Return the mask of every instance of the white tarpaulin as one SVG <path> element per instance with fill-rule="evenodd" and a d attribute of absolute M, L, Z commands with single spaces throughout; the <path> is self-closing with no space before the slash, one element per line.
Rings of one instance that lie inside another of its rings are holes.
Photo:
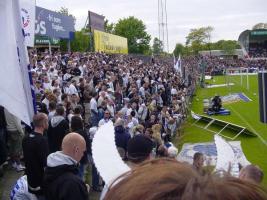
<path fill-rule="evenodd" d="M 4 106 L 11 113 L 16 116 L 30 126 L 30 122 L 34 113 L 32 100 L 31 89 L 29 79 L 28 68 L 27 70 L 28 61 L 26 48 L 24 42 L 24 38 L 21 21 L 20 8 L 18 0 L 0 0 L 0 27 L 2 27 L 0 30 L 1 39 L 0 52 L 0 89 L 1 93 L 0 98 L 0 105 Z"/>
<path fill-rule="evenodd" d="M 105 182 L 107 186 L 111 183 L 118 177 L 124 173 L 130 170 L 130 169 L 122 160 L 119 154 L 115 144 L 115 140 L 114 127 L 111 121 L 109 123 L 102 125 L 97 131 L 94 137 L 92 144 L 92 153 L 94 162 L 98 171 Z"/>
<path fill-rule="evenodd" d="M 185 143 L 182 148 L 177 158 L 177 160 L 181 161 L 182 162 L 187 162 L 191 164 L 193 163 L 193 157 L 196 152 L 200 152 L 204 154 L 206 161 L 209 159 L 211 160 L 210 163 L 212 166 L 216 166 L 217 160 L 217 150 L 216 146 L 214 142 L 209 142 L 207 143 L 195 143 L 193 144 L 189 143 Z M 241 143 L 240 141 L 230 141 L 229 143 L 233 149 L 236 158 L 239 163 L 243 166 L 250 164 L 250 163 L 247 159 L 242 150 Z"/>
<path fill-rule="evenodd" d="M 211 80 L 212 78 L 212 76 L 206 75 L 205 76 L 205 80 Z"/>
<path fill-rule="evenodd" d="M 220 136 L 216 135 L 215 134 L 214 139 L 216 145 L 217 153 L 217 160 L 215 168 L 215 171 L 229 171 L 230 168 L 232 170 L 230 171 L 232 175 L 237 177 L 239 173 L 238 165 L 238 161 L 236 155 L 232 146 L 224 139 Z"/>
<path fill-rule="evenodd" d="M 34 45 L 35 23 L 35 0 L 19 0 L 21 9 L 22 24 L 23 26 L 25 38 L 25 45 L 31 47 L 35 46 Z"/>
<path fill-rule="evenodd" d="M 207 85 L 206 88 L 212 88 L 225 87 L 229 85 L 229 86 L 233 86 L 234 84 L 235 83 L 231 83 L 227 84 L 219 84 L 215 85 L 211 84 L 212 85 Z"/>

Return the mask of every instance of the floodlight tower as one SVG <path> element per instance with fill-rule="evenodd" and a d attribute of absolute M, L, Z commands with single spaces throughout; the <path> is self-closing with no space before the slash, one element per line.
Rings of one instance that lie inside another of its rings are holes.
<path fill-rule="evenodd" d="M 161 40 L 163 44 L 163 49 L 168 52 L 169 52 L 169 44 L 168 31 L 168 27 L 167 10 L 167 4 L 166 0 L 158 0 L 158 36 L 159 40 Z"/>

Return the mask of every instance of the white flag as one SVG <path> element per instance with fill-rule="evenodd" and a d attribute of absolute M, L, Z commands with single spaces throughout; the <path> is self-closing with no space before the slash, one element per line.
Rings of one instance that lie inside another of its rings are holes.
<path fill-rule="evenodd" d="M 176 59 L 174 53 L 173 52 L 174 65 L 174 69 L 176 65 Z"/>
<path fill-rule="evenodd" d="M 179 53 L 179 57 L 177 63 L 178 61 L 178 69 L 181 76 L 182 74 L 182 66 L 181 57 Z"/>
<path fill-rule="evenodd" d="M 20 0 L 21 13 L 23 28 L 24 29 L 25 41 L 26 46 L 33 47 L 34 45 L 35 24 L 35 0 Z"/>
<path fill-rule="evenodd" d="M 2 27 L 0 30 L 1 39 L 0 52 L 0 89 L 1 93 L 0 98 L 0 105 L 4 106 L 9 112 L 16 116 L 27 124 L 30 125 L 31 120 L 34 113 L 33 108 L 32 98 L 27 65 L 28 63 L 26 47 L 24 43 L 24 35 L 23 35 L 21 19 L 20 8 L 18 0 L 0 0 L 0 27 Z"/>
<path fill-rule="evenodd" d="M 181 58 L 179 54 L 179 57 L 177 61 L 176 61 L 174 66 L 175 70 L 181 74 L 182 73 L 181 66 Z"/>
<path fill-rule="evenodd" d="M 122 160 L 118 152 L 115 142 L 115 136 L 114 127 L 112 123 L 112 121 L 101 126 L 97 131 L 94 137 L 92 144 L 92 151 L 93 159 L 97 169 L 100 174 L 100 175 L 108 186 L 117 178 L 124 173 L 130 170 L 130 169 Z"/>

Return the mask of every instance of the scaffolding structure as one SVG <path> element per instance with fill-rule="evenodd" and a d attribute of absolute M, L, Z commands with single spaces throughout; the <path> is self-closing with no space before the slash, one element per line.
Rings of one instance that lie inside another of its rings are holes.
<path fill-rule="evenodd" d="M 163 46 L 163 50 L 167 52 L 169 52 L 169 46 L 168 29 L 168 25 L 167 8 L 167 4 L 166 0 L 158 0 L 158 37 L 161 42 L 162 40 Z"/>

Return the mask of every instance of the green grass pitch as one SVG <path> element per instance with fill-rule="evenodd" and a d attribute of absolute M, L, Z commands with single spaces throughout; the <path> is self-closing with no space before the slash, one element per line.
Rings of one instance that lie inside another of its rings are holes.
<path fill-rule="evenodd" d="M 252 163 L 257 165 L 261 167 L 264 171 L 265 176 L 263 184 L 267 187 L 267 124 L 260 123 L 259 116 L 259 107 L 258 84 L 258 80 L 257 75 L 249 75 L 249 89 L 247 89 L 247 77 L 243 75 L 243 81 L 241 86 L 241 76 L 233 76 L 229 77 L 229 82 L 235 84 L 232 86 L 216 88 L 198 88 L 196 91 L 196 95 L 193 100 L 191 108 L 195 113 L 203 114 L 203 99 L 212 98 L 216 94 L 223 96 L 232 93 L 242 92 L 253 101 L 247 102 L 242 102 L 232 103 L 227 105 L 223 105 L 223 107 L 231 111 L 231 115 L 225 116 L 211 116 L 219 119 L 230 122 L 241 126 L 245 126 L 253 132 L 258 134 L 261 137 L 250 137 L 243 135 L 239 136 L 236 140 L 241 141 L 242 149 L 248 160 Z M 174 142 L 179 146 L 179 150 L 184 143 L 189 143 L 206 142 L 213 141 L 214 134 L 197 127 L 191 125 L 195 121 L 190 117 L 184 126 L 182 130 L 183 134 L 179 141 Z M 226 76 L 218 76 L 213 78 L 213 80 L 205 81 L 211 84 L 226 84 Z"/>

